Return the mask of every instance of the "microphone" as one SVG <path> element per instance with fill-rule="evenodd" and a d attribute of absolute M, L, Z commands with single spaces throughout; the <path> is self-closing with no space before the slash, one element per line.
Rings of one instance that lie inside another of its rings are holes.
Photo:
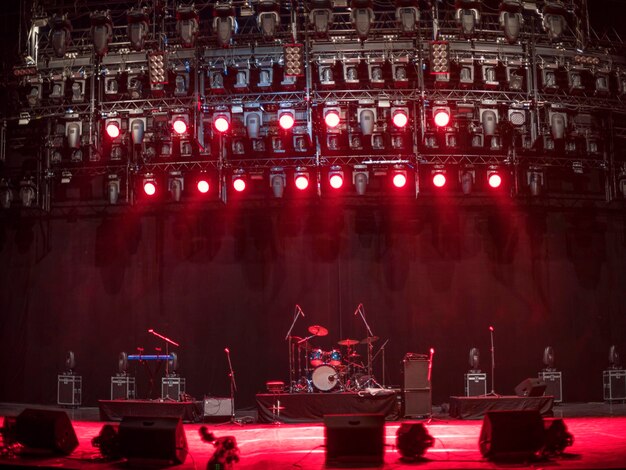
<path fill-rule="evenodd" d="M 224 348 L 224 350 L 228 355 L 229 353 L 230 352 L 228 348 Z"/>
<path fill-rule="evenodd" d="M 154 331 L 154 329 L 150 328 L 152 329 L 148 329 L 149 334 L 150 333 L 153 333 Z"/>
<path fill-rule="evenodd" d="M 489 330 L 493 332 L 494 331 L 494 327 L 493 326 L 489 326 Z"/>
<path fill-rule="evenodd" d="M 362 307 L 363 305 L 361 302 L 357 307 L 357 308 L 354 313 L 355 317 L 356 315 Z"/>
<path fill-rule="evenodd" d="M 304 313 L 300 306 L 297 303 L 296 306 L 300 314 L 302 314 L 303 317 L 305 317 Z"/>

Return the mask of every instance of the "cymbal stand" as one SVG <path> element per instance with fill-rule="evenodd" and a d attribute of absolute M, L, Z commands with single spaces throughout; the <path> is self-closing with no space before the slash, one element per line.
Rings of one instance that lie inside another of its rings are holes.
<path fill-rule="evenodd" d="M 382 388 L 385 388 L 385 363 L 386 365 L 385 356 L 385 347 L 389 341 L 389 339 L 387 339 L 379 349 L 376 353 L 372 359 L 373 362 L 376 359 L 378 355 L 382 353 Z"/>
<path fill-rule="evenodd" d="M 376 381 L 373 376 L 372 362 L 373 350 L 373 345 L 371 341 L 368 341 L 367 346 L 367 374 L 368 378 L 364 384 L 364 388 L 373 384 L 380 388 L 383 388 Z M 355 314 L 359 313 L 365 325 L 368 334 L 368 338 L 374 337 L 374 335 L 365 317 L 364 310 L 362 302 L 357 308 Z"/>
<path fill-rule="evenodd" d="M 287 340 L 289 344 L 289 390 L 292 394 L 295 390 L 295 383 L 294 379 L 295 373 L 294 348 L 296 348 L 293 343 L 291 334 L 300 313 L 304 318 L 304 313 L 300 307 L 296 303 L 294 311 L 294 315 L 292 323 L 286 335 L 285 340 Z"/>

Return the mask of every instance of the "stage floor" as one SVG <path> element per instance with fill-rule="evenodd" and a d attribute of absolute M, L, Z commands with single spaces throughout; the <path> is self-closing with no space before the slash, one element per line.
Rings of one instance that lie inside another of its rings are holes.
<path fill-rule="evenodd" d="M 206 425 L 217 437 L 231 435 L 236 436 L 242 459 L 235 469 L 324 469 L 324 429 L 322 424 L 240 425 Z M 564 405 L 555 408 L 555 415 L 564 417 L 568 429 L 574 436 L 574 445 L 566 449 L 565 455 L 547 462 L 533 463 L 532 468 L 554 466 L 566 469 L 578 469 L 623 468 L 626 464 L 626 405 L 590 404 Z M 430 434 L 436 439 L 434 447 L 429 449 L 419 464 L 406 464 L 400 461 L 395 446 L 395 434 L 401 422 L 388 422 L 385 427 L 386 437 L 385 469 L 408 469 L 417 466 L 424 469 L 473 468 L 498 468 L 494 463 L 484 460 L 480 455 L 477 444 L 482 420 L 453 420 L 443 416 L 425 423 Z M 103 462 L 90 440 L 100 432 L 103 422 L 73 419 L 73 425 L 79 440 L 79 447 L 68 457 L 46 459 L 10 460 L 0 458 L 0 465 L 19 465 L 62 468 L 86 468 L 99 469 L 120 468 L 120 462 Z M 201 424 L 184 424 L 190 454 L 184 464 L 176 467 L 182 469 L 205 468 L 214 447 L 201 441 L 198 431 Z M 17 415 L 26 405 L 0 406 L 0 414 Z M 97 409 L 74 410 L 74 415 L 97 416 Z M 514 468 L 524 468 L 524 465 L 515 464 Z"/>

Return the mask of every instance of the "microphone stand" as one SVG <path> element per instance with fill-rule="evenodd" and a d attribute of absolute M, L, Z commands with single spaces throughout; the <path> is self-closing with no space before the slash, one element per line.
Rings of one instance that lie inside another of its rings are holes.
<path fill-rule="evenodd" d="M 165 341 L 166 349 L 166 356 L 168 356 L 165 363 L 165 376 L 168 380 L 166 388 L 166 396 L 161 398 L 168 400 L 176 401 L 169 396 L 170 389 L 169 376 L 169 343 L 176 347 L 179 347 L 179 343 L 176 342 L 165 336 L 160 334 L 151 328 L 152 329 L 148 329 L 148 332 L 161 339 Z M 179 391 L 180 393 L 180 386 Z"/>
<path fill-rule="evenodd" d="M 291 340 L 291 334 L 300 313 L 304 318 L 304 313 L 300 307 L 296 303 L 294 311 L 294 315 L 292 323 L 286 335 L 285 340 L 289 340 L 289 389 L 290 393 L 293 393 L 295 389 L 294 379 L 295 371 L 295 355 L 294 350 L 299 346 L 295 346 Z M 298 354 L 298 363 L 300 358 L 300 354 Z"/>
<path fill-rule="evenodd" d="M 388 338 L 379 349 L 375 355 L 373 356 L 372 361 L 376 361 L 375 360 L 382 351 L 382 383 L 382 387 L 385 388 L 385 361 L 386 363 L 385 356 L 385 348 L 389 340 Z"/>
<path fill-rule="evenodd" d="M 373 345 L 371 341 L 368 341 L 367 346 L 368 355 L 367 358 L 368 362 L 367 369 L 368 380 L 364 384 L 370 384 L 372 383 L 376 385 L 380 388 L 383 388 L 375 380 L 373 377 L 372 367 L 372 363 Z M 368 335 L 368 339 L 374 336 L 368 324 L 364 314 L 363 304 L 360 303 L 355 313 L 359 313 L 366 327 Z"/>
<path fill-rule="evenodd" d="M 237 387 L 235 379 L 235 374 L 232 365 L 230 356 L 230 352 L 228 348 L 225 348 L 224 351 L 226 352 L 230 373 L 229 372 L 230 382 L 230 388 L 231 410 L 231 416 L 230 420 L 231 424 L 241 424 L 236 421 L 235 416 L 235 392 L 237 391 Z"/>
<path fill-rule="evenodd" d="M 492 388 L 490 392 L 485 396 L 491 396 L 500 397 L 495 391 L 495 358 L 494 335 L 494 330 L 493 326 L 488 327 L 490 331 L 491 349 L 491 362 L 492 384 Z"/>

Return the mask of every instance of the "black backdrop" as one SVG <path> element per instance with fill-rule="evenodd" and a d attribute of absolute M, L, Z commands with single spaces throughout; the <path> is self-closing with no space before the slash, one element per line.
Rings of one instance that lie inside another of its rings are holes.
<path fill-rule="evenodd" d="M 187 391 L 193 396 L 229 394 L 225 347 L 230 348 L 239 388 L 237 407 L 253 405 L 255 392 L 264 390 L 266 380 L 288 379 L 286 334 L 298 303 L 307 316 L 298 320 L 293 334 L 304 336 L 308 325 L 321 324 L 331 331 L 313 345 L 329 350 L 338 339 L 366 337 L 363 321 L 353 313 L 360 302 L 374 334 L 389 342 L 386 351 L 387 385 L 400 385 L 401 360 L 406 352 L 424 353 L 435 347 L 433 375 L 434 403 L 444 403 L 450 395 L 462 394 L 469 348 L 480 348 L 482 370 L 489 371 L 489 325 L 496 327 L 496 392 L 510 395 L 519 381 L 540 371 L 543 348 L 550 344 L 555 350 L 557 367 L 564 372 L 565 401 L 602 400 L 602 370 L 607 367 L 609 345 L 616 344 L 623 352 L 626 321 L 625 217 L 623 212 L 577 208 L 553 210 L 518 206 L 408 205 L 344 206 L 332 201 L 304 207 L 283 203 L 280 207 L 244 208 L 233 205 L 199 212 L 190 208 L 147 213 L 140 210 L 90 218 L 2 219 L 0 227 L 0 371 L 0 401 L 55 403 L 57 373 L 62 372 L 65 352 L 73 349 L 77 358 L 77 372 L 83 376 L 84 404 L 93 405 L 97 399 L 109 397 L 110 377 L 116 370 L 118 353 L 143 346 L 147 352 L 162 344 L 146 331 L 151 327 L 180 342 L 181 375 L 187 378 Z M 147 393 L 144 370 L 136 370 L 140 397 Z M 376 363 L 376 374 L 381 380 L 380 359 Z"/>

